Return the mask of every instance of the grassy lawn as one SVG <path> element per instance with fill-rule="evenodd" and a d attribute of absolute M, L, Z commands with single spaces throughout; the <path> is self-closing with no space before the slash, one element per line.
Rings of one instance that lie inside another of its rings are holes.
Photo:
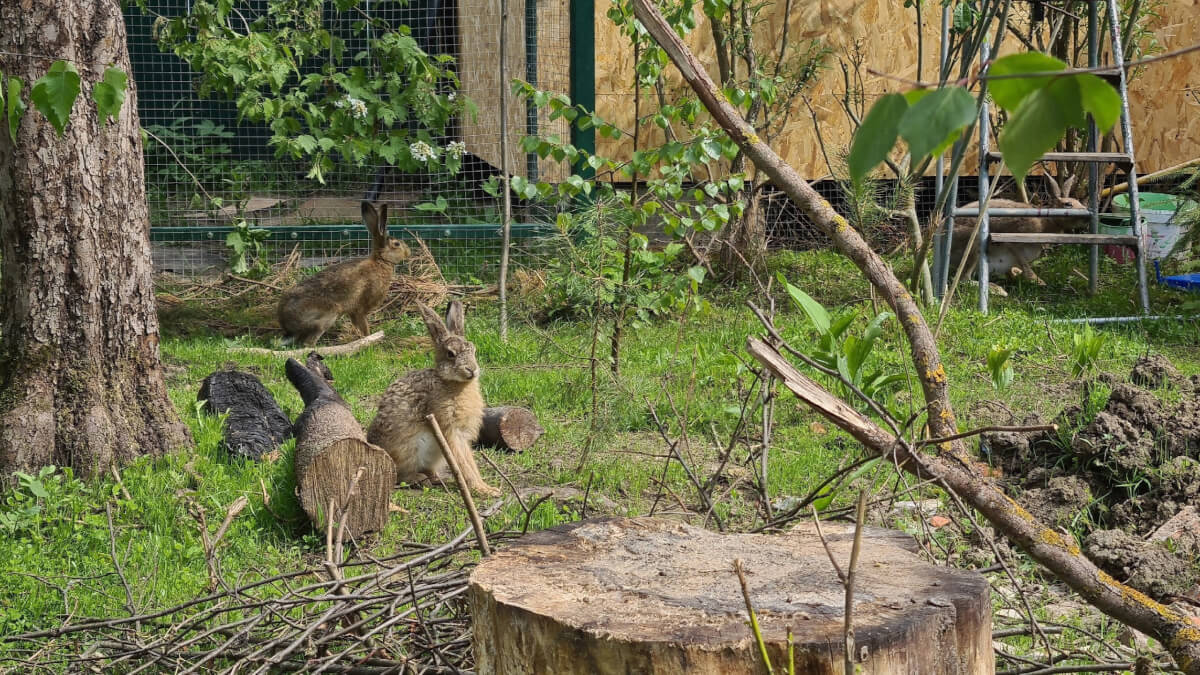
<path fill-rule="evenodd" d="M 125 467 L 119 476 L 84 482 L 58 474 L 31 478 L 0 498 L 0 525 L 8 544 L 0 548 L 0 569 L 8 580 L 0 594 L 0 636 L 59 624 L 65 619 L 124 615 L 131 604 L 139 609 L 166 607 L 206 593 L 210 583 L 195 512 L 202 511 L 212 531 L 239 495 L 250 501 L 220 544 L 219 574 L 230 583 L 254 580 L 309 563 L 324 556 L 324 535 L 311 531 L 294 497 L 289 442 L 275 461 L 251 462 L 230 458 L 220 449 L 220 421 L 197 410 L 196 393 L 204 376 L 231 365 L 258 375 L 293 420 L 303 405 L 286 379 L 281 359 L 232 351 L 235 345 L 271 345 L 272 295 L 264 288 L 217 304 L 183 304 L 163 313 L 162 349 L 172 398 L 195 437 L 195 447 Z M 497 339 L 497 306 L 493 298 L 468 296 L 467 332 L 478 348 L 484 394 L 490 404 L 521 404 L 535 410 L 547 432 L 533 448 L 517 455 L 488 450 L 480 468 L 490 483 L 499 487 L 572 487 L 588 494 L 587 515 L 666 513 L 705 523 L 696 490 L 679 462 L 667 462 L 668 439 L 679 440 L 680 452 L 702 482 L 711 476 L 741 417 L 742 402 L 755 379 L 744 345 L 747 335 L 762 333 L 740 290 L 715 291 L 711 313 L 627 329 L 619 378 L 612 378 L 603 362 L 593 382 L 590 354 L 593 327 L 588 321 L 538 325 L 529 320 L 537 298 L 518 298 L 508 344 Z M 1064 251 L 1041 265 L 1049 286 L 1018 285 L 985 317 L 972 310 L 976 301 L 965 285 L 938 337 L 961 427 L 1019 422 L 1033 412 L 1049 417 L 1086 394 L 1070 374 L 1069 353 L 1078 326 L 1052 322 L 1054 318 L 1135 313 L 1131 269 L 1106 262 L 1101 293 L 1087 297 L 1084 255 Z M 770 459 L 771 497 L 806 495 L 831 473 L 861 456 L 861 449 L 784 392 L 778 398 Z M 388 334 L 384 341 L 352 356 L 328 358 L 336 386 L 364 427 L 373 418 L 377 397 L 401 373 L 433 363 L 418 316 L 391 313 L 372 324 Z M 1200 330 L 1196 321 L 1106 324 L 1099 368 L 1124 376 L 1135 359 L 1149 351 L 1166 355 L 1186 374 L 1200 373 Z M 377 556 L 410 542 L 442 543 L 468 526 L 456 491 L 436 488 L 396 490 L 392 501 L 399 507 L 386 530 L 365 544 Z M 771 266 L 831 308 L 858 308 L 860 329 L 873 313 L 871 291 L 850 263 L 828 252 L 776 253 Z M 726 528 L 746 531 L 764 523 L 753 486 L 752 448 L 759 438 L 756 396 L 723 480 L 714 492 L 714 512 Z M 580 501 L 545 500 L 529 515 L 512 499 L 487 524 L 494 531 L 544 528 L 579 518 Z M 886 372 L 911 372 L 897 322 L 890 320 L 873 357 Z M 995 392 L 984 361 L 996 343 L 1013 347 L 1014 383 L 1004 392 Z M 780 331 L 799 347 L 813 345 L 806 319 L 781 295 L 776 298 Z M 1183 297 L 1154 288 L 1155 313 L 1177 313 Z M 905 418 L 920 395 L 901 383 L 894 403 Z M 128 599 L 113 564 L 114 553 L 135 592 Z M 889 484 L 890 468 L 863 479 Z M 325 341 L 348 339 L 349 324 Z M 598 354 L 608 354 L 608 339 L 602 334 Z M 845 490 L 834 503 L 851 501 Z"/>

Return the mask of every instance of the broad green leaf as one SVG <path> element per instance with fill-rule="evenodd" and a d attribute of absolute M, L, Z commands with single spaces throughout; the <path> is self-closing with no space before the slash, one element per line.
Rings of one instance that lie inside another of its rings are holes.
<path fill-rule="evenodd" d="M 1004 161 L 1017 181 L 1023 180 L 1033 163 L 1056 144 L 1062 136 L 1071 120 L 1078 115 L 1078 103 L 1073 112 L 1064 108 L 1064 99 L 1071 88 L 1070 80 L 1065 79 L 1030 93 L 1013 113 L 999 135 L 999 145 Z"/>
<path fill-rule="evenodd" d="M 890 312 L 881 312 L 869 323 L 861 339 L 857 340 L 853 348 L 846 351 L 849 361 L 850 370 L 856 376 L 856 381 L 861 378 L 860 372 L 870 353 L 875 341 L 882 333 L 883 323 L 892 316 Z"/>
<path fill-rule="evenodd" d="M 109 119 L 116 118 L 125 99 L 127 84 L 127 75 L 119 68 L 109 67 L 104 74 L 103 81 L 99 82 L 93 87 L 92 96 L 93 100 L 96 104 L 99 117 L 102 123 Z"/>
<path fill-rule="evenodd" d="M 53 125 L 60 137 L 63 133 L 69 118 L 70 112 L 80 91 L 80 76 L 73 65 L 64 61 L 56 61 L 44 75 L 36 81 L 31 90 L 31 98 L 35 106 Z"/>
<path fill-rule="evenodd" d="M 841 335 L 858 316 L 858 312 L 852 311 L 841 315 L 831 321 L 829 335 L 835 339 L 840 338 Z"/>
<path fill-rule="evenodd" d="M 1027 52 L 1025 53 L 1013 54 L 997 59 L 988 70 L 989 77 L 1000 76 L 1019 75 L 1025 73 L 1038 73 L 1064 70 L 1068 66 L 1063 62 L 1040 52 Z M 1054 77 L 1049 76 L 1042 77 L 993 79 L 988 79 L 988 90 L 996 104 L 1010 112 L 1015 110 L 1028 95 L 1048 85 Z"/>
<path fill-rule="evenodd" d="M 33 495 L 38 498 L 43 499 L 49 498 L 49 494 L 42 483 L 39 481 L 35 481 L 30 484 L 30 490 Z"/>
<path fill-rule="evenodd" d="M 976 114 L 976 100 L 965 88 L 955 86 L 936 90 L 925 96 L 908 108 L 899 123 L 899 133 L 907 141 L 914 162 L 928 155 L 972 121 Z"/>
<path fill-rule="evenodd" d="M 777 278 L 785 287 L 789 295 L 799 308 L 805 312 L 819 333 L 823 335 L 828 334 L 830 325 L 830 317 L 827 311 L 823 306 L 800 289 L 789 283 L 781 272 Z"/>
<path fill-rule="evenodd" d="M 877 100 L 868 113 L 854 136 L 849 153 L 848 162 L 851 179 L 856 183 L 860 182 L 869 172 L 885 159 L 894 146 L 899 132 L 899 123 L 909 104 L 901 94 L 888 94 Z"/>
<path fill-rule="evenodd" d="M 921 88 L 908 91 L 903 94 L 906 101 L 910 106 L 913 105 L 932 92 L 938 90 L 935 88 Z"/>
<path fill-rule="evenodd" d="M 6 114 L 10 136 L 14 144 L 17 142 L 17 133 L 21 119 L 26 109 L 25 103 L 21 100 L 20 95 L 24 82 L 19 78 L 11 75 L 6 83 L 7 97 L 7 107 Z"/>
<path fill-rule="evenodd" d="M 1121 111 L 1121 100 L 1119 94 L 1109 83 L 1090 73 L 1085 73 L 1073 77 L 1077 84 L 1082 109 L 1094 116 L 1100 135 L 1110 130 L 1120 117 Z"/>

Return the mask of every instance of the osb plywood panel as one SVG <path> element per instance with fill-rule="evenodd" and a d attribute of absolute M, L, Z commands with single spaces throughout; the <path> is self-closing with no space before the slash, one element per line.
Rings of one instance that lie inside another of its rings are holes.
<path fill-rule="evenodd" d="M 790 15 L 786 17 L 790 41 L 820 39 L 833 50 L 826 70 L 808 92 L 813 112 L 799 102 L 787 125 L 772 143 L 776 150 L 804 176 L 816 180 L 830 173 L 820 142 L 833 160 L 849 143 L 851 127 L 839 101 L 844 92 L 843 75 L 836 62 L 858 47 L 866 67 L 900 79 L 917 79 L 918 41 L 913 10 L 893 0 L 793 0 Z M 1200 155 L 1200 52 L 1182 58 L 1148 67 L 1131 88 L 1131 106 L 1140 172 L 1157 170 Z M 605 15 L 611 3 L 598 0 L 595 9 L 597 41 L 597 110 L 601 116 L 630 131 L 633 124 L 632 50 Z M 1156 31 L 1159 42 L 1168 50 L 1200 42 L 1200 0 L 1169 0 Z M 940 10 L 926 10 L 923 27 L 922 79 L 930 80 L 935 76 L 940 36 Z M 711 28 L 697 9 L 697 27 L 686 39 L 715 77 L 716 65 Z M 764 41 L 776 45 L 785 24 L 785 2 L 780 0 L 763 19 Z M 882 94 L 908 88 L 897 80 L 863 73 L 868 104 Z M 617 158 L 628 158 L 632 148 L 631 138 L 597 139 L 598 153 Z M 972 150 L 964 160 L 965 172 L 974 174 L 978 155 Z M 1005 40 L 1003 54 L 1019 49 L 1019 42 L 1011 38 Z M 648 143 L 659 139 L 656 128 L 642 128 Z M 673 68 L 667 72 L 672 88 L 681 84 Z"/>
<path fill-rule="evenodd" d="M 460 6 L 459 25 L 462 47 L 459 69 L 461 92 L 478 106 L 478 117 L 463 116 L 462 130 L 467 150 L 500 169 L 500 106 L 502 91 L 508 94 L 507 122 L 509 167 L 513 175 L 528 176 L 526 156 L 519 145 L 527 130 L 527 109 L 524 101 L 513 95 L 507 82 L 502 83 L 499 60 L 501 0 L 473 0 Z M 569 25 L 568 0 L 529 0 L 537 3 L 538 21 L 537 71 L 539 88 L 564 92 L 569 89 Z M 525 24 L 525 0 L 507 0 L 508 16 L 506 47 L 507 80 L 526 79 Z M 558 181 L 567 175 L 564 165 L 551 159 L 538 161 L 539 177 Z M 540 114 L 539 133 L 564 136 L 568 131 L 563 121 L 550 122 L 545 114 Z"/>
<path fill-rule="evenodd" d="M 1130 84 L 1131 119 L 1134 125 L 1134 147 L 1141 173 L 1163 169 L 1200 156 L 1200 52 L 1191 54 L 1149 65 Z M 1158 41 L 1166 51 L 1183 48 L 1200 42 L 1200 0 L 1169 0 L 1160 13 L 1161 17 L 1155 30 Z"/>

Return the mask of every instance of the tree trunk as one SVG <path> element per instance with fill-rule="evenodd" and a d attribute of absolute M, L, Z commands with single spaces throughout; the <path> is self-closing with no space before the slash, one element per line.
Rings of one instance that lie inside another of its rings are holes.
<path fill-rule="evenodd" d="M 730 222 L 721 242 L 719 250 L 719 258 L 722 271 L 736 279 L 752 278 L 756 274 L 762 273 L 766 268 L 767 242 L 766 219 L 761 207 L 761 192 L 752 189 L 752 183 L 747 182 L 747 205 L 742 217 Z"/>
<path fill-rule="evenodd" d="M 663 675 L 757 675 L 765 671 L 750 628 L 733 561 L 741 560 L 750 597 L 775 673 L 787 672 L 787 632 L 793 631 L 796 672 L 826 675 L 844 674 L 844 590 L 813 524 L 807 523 L 784 535 L 721 534 L 663 519 L 614 519 L 585 520 L 528 535 L 481 562 L 471 575 L 469 589 L 476 670 L 482 675 L 552 672 L 561 675 L 648 673 Z M 854 666 L 860 673 L 990 675 L 994 670 L 991 637 L 991 606 L 988 582 L 977 573 L 931 565 L 918 558 L 916 541 L 904 533 L 865 527 L 853 596 Z M 846 569 L 854 536 L 854 525 L 828 523 L 822 528 L 832 556 Z"/>
<path fill-rule="evenodd" d="M 64 135 L 60 139 L 48 120 L 30 106 L 19 126 L 14 144 L 5 127 L 0 135 L 0 239 L 3 262 L 0 295 L 3 311 L 0 351 L 0 476 L 49 464 L 72 467 L 78 474 L 93 475 L 144 454 L 158 454 L 191 442 L 168 396 L 161 369 L 136 92 L 131 78 L 126 99 L 115 122 L 101 122 L 91 98 L 92 88 L 109 65 L 130 73 L 123 16 L 117 0 L 20 2 L 0 1 L 0 72 L 24 80 L 23 99 L 55 60 L 67 60 L 77 67 L 83 82 Z"/>

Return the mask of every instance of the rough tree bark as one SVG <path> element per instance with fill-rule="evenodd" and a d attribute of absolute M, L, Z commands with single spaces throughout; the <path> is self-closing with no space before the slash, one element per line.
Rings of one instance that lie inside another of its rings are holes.
<path fill-rule="evenodd" d="M 1170 651 L 1180 669 L 1192 675 L 1200 675 L 1200 630 L 1181 614 L 1114 580 L 1083 556 L 1077 544 L 1045 526 L 982 477 L 972 462 L 961 439 L 936 443 L 936 457 L 901 455 L 902 445 L 879 427 L 842 424 L 854 411 L 823 391 L 826 398 L 801 395 L 814 387 L 796 387 L 798 371 L 786 372 L 787 361 L 780 358 L 771 369 L 792 391 L 853 434 L 871 450 L 892 454 L 908 470 L 921 470 L 958 495 L 1034 558 L 1104 613 L 1158 639 Z M 898 316 L 909 344 L 926 405 L 927 424 L 934 439 L 954 436 L 959 430 L 948 397 L 948 382 L 933 336 L 916 302 L 880 257 L 873 251 L 843 217 L 754 133 L 723 95 L 697 59 L 672 30 L 650 0 L 633 0 L 635 15 L 666 52 L 718 124 L 726 130 L 749 158 L 779 187 L 833 240 L 838 249 L 855 263 Z M 773 349 L 751 350 L 765 365 Z"/>
<path fill-rule="evenodd" d="M 0 240 L 3 263 L 0 294 L 3 310 L 0 349 L 0 476 L 49 464 L 72 467 L 78 474 L 93 475 L 144 454 L 155 454 L 191 443 L 188 434 L 169 399 L 161 370 L 136 91 L 130 78 L 127 97 L 115 122 L 101 122 L 91 99 L 91 89 L 110 65 L 131 72 L 121 6 L 116 0 L 19 2 L 5 0 L 0 6 L 0 72 L 26 82 L 24 94 L 55 60 L 70 61 L 79 71 L 83 86 L 61 139 L 45 117 L 31 108 L 18 127 L 15 144 L 5 127 L 0 135 Z"/>

